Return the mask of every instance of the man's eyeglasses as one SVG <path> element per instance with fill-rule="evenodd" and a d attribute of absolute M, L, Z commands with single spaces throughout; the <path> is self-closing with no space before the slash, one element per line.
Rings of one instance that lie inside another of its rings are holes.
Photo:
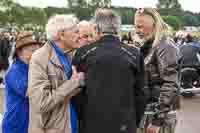
<path fill-rule="evenodd" d="M 79 31 L 77 25 L 75 25 L 69 28 L 66 28 L 62 30 L 61 31 L 61 32 L 70 31 L 75 32 L 73 33 L 78 33 Z"/>
<path fill-rule="evenodd" d="M 86 34 L 79 37 L 82 39 L 84 39 L 93 38 L 93 34 Z"/>

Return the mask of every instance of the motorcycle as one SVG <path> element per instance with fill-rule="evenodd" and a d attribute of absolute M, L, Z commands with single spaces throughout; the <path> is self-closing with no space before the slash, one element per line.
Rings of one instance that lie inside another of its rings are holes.
<path fill-rule="evenodd" d="M 200 94 L 200 69 L 199 69 L 196 67 L 184 67 L 186 68 L 182 68 L 180 74 L 181 74 L 180 83 L 180 92 L 183 97 L 187 97 L 190 98 L 196 95 L 196 94 Z"/>

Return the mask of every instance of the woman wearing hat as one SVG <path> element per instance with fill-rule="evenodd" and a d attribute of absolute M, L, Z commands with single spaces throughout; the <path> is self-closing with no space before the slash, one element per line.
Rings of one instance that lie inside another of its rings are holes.
<path fill-rule="evenodd" d="M 8 70 L 8 71 L 5 77 L 5 90 L 6 104 L 5 102 L 6 108 L 2 124 L 2 133 L 28 133 L 29 115 L 29 101 L 27 96 L 26 95 L 27 88 L 28 84 L 28 64 L 30 59 L 33 52 L 40 47 L 41 43 L 37 42 L 34 38 L 31 33 L 20 33 L 17 39 L 16 44 L 16 49 L 14 58 L 14 62 Z"/>

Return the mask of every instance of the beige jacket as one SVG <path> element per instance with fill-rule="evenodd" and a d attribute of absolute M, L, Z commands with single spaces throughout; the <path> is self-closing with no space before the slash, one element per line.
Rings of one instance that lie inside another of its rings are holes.
<path fill-rule="evenodd" d="M 60 63 L 54 50 L 50 44 L 46 43 L 43 47 L 36 51 L 33 55 L 30 63 L 29 78 L 28 95 L 30 99 L 30 120 L 29 133 L 71 133 L 70 117 L 70 113 L 69 104 L 71 96 L 77 93 L 80 82 L 77 80 L 67 80 L 67 78 L 64 71 L 64 67 Z"/>

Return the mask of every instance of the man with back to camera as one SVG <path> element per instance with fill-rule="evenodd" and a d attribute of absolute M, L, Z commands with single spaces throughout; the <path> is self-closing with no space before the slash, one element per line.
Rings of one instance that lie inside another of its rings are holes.
<path fill-rule="evenodd" d="M 82 133 L 136 133 L 137 124 L 139 123 L 140 119 L 143 114 L 145 105 L 145 97 L 143 92 L 144 78 L 143 80 L 144 72 L 143 59 L 139 51 L 135 48 L 130 47 L 120 42 L 118 35 L 119 30 L 121 22 L 120 17 L 113 12 L 112 10 L 108 9 L 98 9 L 95 14 L 94 21 L 96 28 L 99 40 L 89 45 L 86 45 L 77 50 L 73 60 L 73 64 L 77 67 L 78 71 L 85 72 L 86 77 L 86 86 L 79 95 L 75 98 L 79 112 L 78 114 L 80 123 L 80 127 L 79 132 Z"/>

